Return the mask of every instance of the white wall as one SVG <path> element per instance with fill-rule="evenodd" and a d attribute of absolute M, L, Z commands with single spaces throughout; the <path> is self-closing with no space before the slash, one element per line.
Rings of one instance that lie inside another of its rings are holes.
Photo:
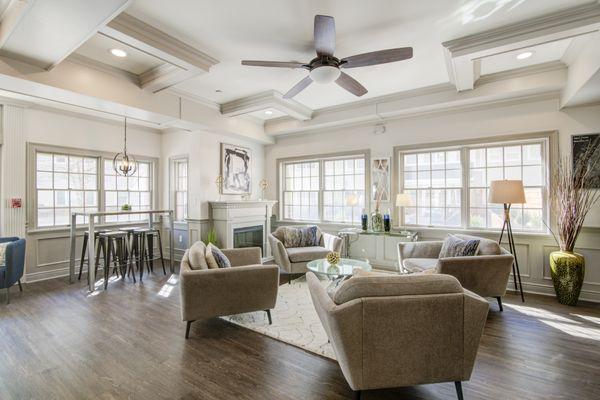
<path fill-rule="evenodd" d="M 559 131 L 559 151 L 564 155 L 570 152 L 571 135 L 596 132 L 600 132 L 600 105 L 559 110 L 558 98 L 509 105 L 501 105 L 480 109 L 457 111 L 386 121 L 386 133 L 378 135 L 373 134 L 373 125 L 357 126 L 317 132 L 312 134 L 278 138 L 275 145 L 266 146 L 266 178 L 270 184 L 269 198 L 277 198 L 276 187 L 276 160 L 280 158 L 370 149 L 372 158 L 380 156 L 393 157 L 393 146 L 441 142 L 545 131 Z M 517 235 L 518 249 L 522 265 L 526 290 L 550 294 L 552 290 L 547 267 L 547 253 L 555 247 L 550 235 Z M 585 223 L 593 228 L 584 230 L 578 243 L 580 251 L 586 255 L 588 265 L 582 298 L 600 301 L 600 222 L 600 205 L 597 205 Z M 432 230 L 422 230 L 421 238 L 443 238 L 444 232 Z M 394 249 L 384 249 L 385 254 L 395 257 Z"/>
<path fill-rule="evenodd" d="M 97 119 L 68 112 L 51 111 L 46 109 L 26 108 L 11 106 L 3 106 L 3 115 L 20 120 L 19 124 L 3 124 L 4 143 L 2 147 L 3 159 L 7 156 L 6 152 L 17 149 L 19 154 L 14 154 L 10 163 L 2 163 L 2 196 L 3 218 L 18 213 L 25 216 L 27 207 L 26 185 L 10 185 L 15 176 L 22 180 L 28 180 L 26 143 L 34 143 L 114 153 L 122 151 L 123 141 L 123 122 Z M 21 226 L 2 224 L 3 235 L 14 234 L 22 235 L 26 232 L 27 243 L 26 274 L 25 281 L 31 281 L 66 275 L 68 270 L 68 228 L 44 230 L 36 230 L 30 225 L 26 230 L 26 220 L 24 216 L 20 221 Z M 160 158 L 161 135 L 158 131 L 141 127 L 128 126 L 128 149 L 135 155 Z M 18 210 L 9 209 L 7 200 L 10 196 L 23 198 L 23 208 Z M 159 184 L 161 177 L 159 173 L 157 177 Z M 82 244 L 78 238 L 78 247 Z"/>
<path fill-rule="evenodd" d="M 215 182 L 217 176 L 221 173 L 220 164 L 220 143 L 234 144 L 250 148 L 253 156 L 252 167 L 252 191 L 251 198 L 255 199 L 260 196 L 259 182 L 264 176 L 265 165 L 264 160 L 264 149 L 262 145 L 209 132 L 199 132 L 191 133 L 181 131 L 162 134 L 161 171 L 163 176 L 167 177 L 169 173 L 169 159 L 178 156 L 188 156 L 189 162 L 188 172 L 189 190 L 188 196 L 189 214 L 189 219 L 202 220 L 210 218 L 210 211 L 208 201 L 218 200 L 219 196 Z M 164 206 L 168 206 L 169 190 L 166 180 L 162 192 Z M 242 196 L 230 195 L 223 195 L 222 200 L 239 200 Z"/>

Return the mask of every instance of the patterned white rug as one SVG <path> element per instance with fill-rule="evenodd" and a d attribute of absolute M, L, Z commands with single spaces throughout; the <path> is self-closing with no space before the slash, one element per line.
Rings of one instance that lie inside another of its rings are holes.
<path fill-rule="evenodd" d="M 226 320 L 249 329 L 309 351 L 335 360 L 335 355 L 312 303 L 307 283 L 304 277 L 292 281 L 292 285 L 286 284 L 279 286 L 276 307 L 271 311 L 273 324 L 269 325 L 265 311 L 222 317 Z M 324 286 L 329 282 L 323 282 Z"/>

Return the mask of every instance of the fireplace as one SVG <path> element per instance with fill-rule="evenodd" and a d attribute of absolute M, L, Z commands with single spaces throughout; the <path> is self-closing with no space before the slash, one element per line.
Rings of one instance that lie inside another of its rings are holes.
<path fill-rule="evenodd" d="M 264 252 L 263 244 L 264 242 L 263 237 L 264 239 L 263 225 L 256 225 L 258 226 L 253 226 L 237 228 L 234 228 L 233 232 L 233 236 L 234 248 L 256 247 L 260 247 Z"/>
<path fill-rule="evenodd" d="M 272 209 L 277 201 L 263 200 L 246 200 L 244 201 L 215 201 L 209 202 L 211 207 L 213 224 L 217 237 L 218 242 L 225 248 L 235 248 L 255 246 L 262 248 L 263 262 L 273 259 L 267 239 L 270 232 Z"/>

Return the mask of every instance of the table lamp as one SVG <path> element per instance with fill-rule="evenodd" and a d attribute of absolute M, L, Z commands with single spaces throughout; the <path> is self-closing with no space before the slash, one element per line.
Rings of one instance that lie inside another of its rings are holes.
<path fill-rule="evenodd" d="M 412 200 L 409 194 L 405 193 L 399 193 L 396 197 L 396 206 L 400 208 L 400 216 L 402 221 L 404 222 L 403 207 L 408 207 L 412 206 Z M 408 234 L 408 233 L 405 228 L 404 224 L 400 233 L 403 234 Z"/>
<path fill-rule="evenodd" d="M 522 180 L 496 180 L 490 182 L 489 197 L 488 202 L 495 204 L 503 204 L 504 212 L 504 220 L 499 240 L 499 244 L 501 244 L 505 228 L 507 233 L 509 248 L 514 257 L 513 268 L 513 274 L 515 291 L 520 291 L 521 298 L 524 303 L 524 297 L 516 251 L 510 217 L 510 209 L 512 204 L 522 204 L 526 203 L 525 195 Z"/>
<path fill-rule="evenodd" d="M 359 201 L 358 196 L 355 194 L 348 194 L 346 198 L 346 206 L 353 207 L 357 206 Z"/>

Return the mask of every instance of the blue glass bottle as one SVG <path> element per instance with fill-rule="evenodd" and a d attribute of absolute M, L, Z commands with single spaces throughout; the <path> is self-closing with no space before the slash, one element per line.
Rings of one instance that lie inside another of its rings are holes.
<path fill-rule="evenodd" d="M 384 214 L 384 231 L 386 232 L 390 232 L 391 226 L 390 213 L 389 209 L 388 212 Z"/>
<path fill-rule="evenodd" d="M 368 230 L 368 216 L 366 213 L 365 209 L 362 210 L 361 219 L 361 229 L 364 231 Z"/>

